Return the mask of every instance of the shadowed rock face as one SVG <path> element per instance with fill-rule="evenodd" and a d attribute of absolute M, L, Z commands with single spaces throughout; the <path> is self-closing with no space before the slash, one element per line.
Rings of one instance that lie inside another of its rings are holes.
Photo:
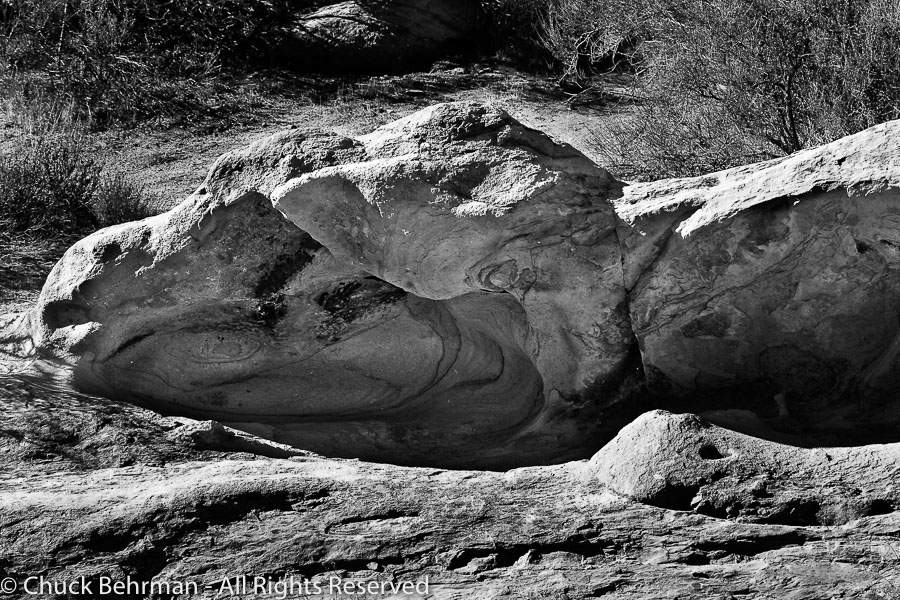
<path fill-rule="evenodd" d="M 24 345 L 69 363 L 77 388 L 169 413 L 220 421 L 272 440 L 331 455 L 416 465 L 498 468 L 587 457 L 626 420 L 650 406 L 704 412 L 710 420 L 750 433 L 796 444 L 845 444 L 898 437 L 900 208 L 899 121 L 787 158 L 696 178 L 626 186 L 582 156 L 490 107 L 460 102 L 432 107 L 357 139 L 322 133 L 285 132 L 218 160 L 200 190 L 167 214 L 95 233 L 72 247 L 48 279 L 36 309 L 10 327 Z"/>
<path fill-rule="evenodd" d="M 202 189 L 177 208 L 159 217 L 98 232 L 75 245 L 54 270 L 32 317 L 35 343 L 73 362 L 76 387 L 175 414 L 222 421 L 266 437 L 324 453 L 412 464 L 504 466 L 585 456 L 595 444 L 595 423 L 586 414 L 599 386 L 615 391 L 622 384 L 634 344 L 628 325 L 614 214 L 606 198 L 618 188 L 609 176 L 578 153 L 518 124 L 505 114 L 476 104 L 438 105 L 358 139 L 290 132 L 219 160 Z"/>
<path fill-rule="evenodd" d="M 705 398 L 707 408 L 742 406 L 764 415 L 796 416 L 824 429 L 838 430 L 865 420 L 893 438 L 898 434 L 897 377 L 900 366 L 900 183 L 900 123 L 892 122 L 790 157 L 690 179 L 662 181 L 628 187 L 615 206 L 626 223 L 620 230 L 632 318 L 650 388 L 659 396 L 690 399 L 696 409 Z M 838 436 L 827 443 L 848 443 L 846 436 Z"/>

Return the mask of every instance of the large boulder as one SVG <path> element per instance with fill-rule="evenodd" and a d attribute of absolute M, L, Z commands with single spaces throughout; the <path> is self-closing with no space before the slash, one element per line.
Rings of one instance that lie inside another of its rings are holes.
<path fill-rule="evenodd" d="M 81 595 L 148 596 L 321 595 L 422 584 L 424 598 L 895 598 L 900 588 L 899 444 L 803 449 L 728 431 L 695 416 L 652 411 L 635 420 L 589 460 L 495 472 L 402 467 L 313 456 L 299 447 L 410 464 L 492 466 L 553 461 L 589 450 L 592 409 L 639 406 L 625 393 L 637 378 L 632 360 L 639 339 L 652 404 L 717 408 L 706 416 L 761 435 L 793 417 L 861 419 L 864 426 L 896 414 L 895 273 L 898 122 L 793 157 L 695 179 L 623 187 L 581 155 L 487 106 L 455 104 L 434 107 L 357 139 L 322 133 L 286 132 L 219 159 L 198 192 L 167 214 L 95 233 L 72 247 L 50 276 L 34 311 L 0 319 L 0 366 L 29 364 L 33 373 L 0 378 L 0 575 L 4 594 L 31 594 L 38 573 L 49 585 L 71 583 Z M 792 443 L 803 433 L 783 426 L 776 436 Z"/>
<path fill-rule="evenodd" d="M 474 0 L 349 0 L 331 4 L 297 18 L 273 50 L 276 61 L 290 68 L 306 71 L 392 72 L 425 65 L 449 53 L 462 50 L 475 39 L 480 21 L 480 4 Z"/>
<path fill-rule="evenodd" d="M 900 121 L 894 121 L 789 157 L 694 178 L 669 180 L 628 186 L 615 206 L 624 223 L 620 229 L 633 329 L 638 340 L 648 383 L 657 396 L 689 399 L 695 410 L 703 398 L 709 407 L 744 407 L 766 416 L 801 417 L 827 428 L 842 428 L 849 421 L 869 420 L 897 434 L 900 383 Z"/>
<path fill-rule="evenodd" d="M 276 440 L 331 454 L 409 463 L 495 466 L 558 460 L 591 451 L 592 419 L 576 417 L 598 394 L 613 398 L 626 379 L 633 349 L 613 210 L 608 200 L 619 184 L 579 153 L 521 125 L 500 110 L 462 102 L 429 108 L 358 139 L 288 131 L 220 159 L 196 194 L 166 214 L 100 231 L 73 245 L 53 271 L 23 328 L 40 354 L 57 356 L 72 365 L 76 387 L 162 411 L 227 422 Z"/>

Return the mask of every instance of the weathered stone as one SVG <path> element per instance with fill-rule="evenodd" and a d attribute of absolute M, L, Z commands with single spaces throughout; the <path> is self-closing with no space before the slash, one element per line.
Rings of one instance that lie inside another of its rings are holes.
<path fill-rule="evenodd" d="M 480 4 L 473 0 L 349 0 L 328 5 L 296 19 L 290 30 L 277 42 L 273 52 L 276 61 L 290 68 L 312 72 L 335 71 L 363 72 L 382 71 L 392 72 L 425 65 L 449 53 L 461 50 L 476 37 L 480 18 Z"/>
<path fill-rule="evenodd" d="M 198 193 L 165 215 L 96 233 L 73 247 L 51 275 L 34 312 L 3 329 L 13 354 L 53 355 L 70 361 L 78 388 L 125 399 L 165 412 L 222 421 L 269 438 L 330 454 L 421 464 L 504 466 L 579 457 L 644 408 L 719 409 L 726 425 L 736 409 L 750 409 L 763 436 L 805 444 L 896 439 L 899 311 L 897 122 L 786 158 L 696 178 L 623 187 L 585 157 L 489 107 L 462 103 L 434 106 L 355 140 L 333 134 L 286 132 L 219 159 Z M 639 403 L 633 393 L 645 378 L 650 393 Z M 818 438 L 795 435 L 797 426 L 812 430 Z M 644 372 L 636 370 L 638 344 Z"/>
<path fill-rule="evenodd" d="M 853 421 L 875 422 L 895 432 L 900 414 L 894 405 L 885 413 L 880 402 L 896 399 L 900 369 L 900 142 L 900 122 L 895 121 L 790 157 L 695 178 L 627 186 L 615 206 L 624 223 L 620 228 L 632 321 L 651 389 L 665 397 L 690 397 L 696 409 L 698 398 L 706 398 L 712 408 L 745 407 L 767 416 L 803 417 L 823 428 L 841 429 Z"/>
<path fill-rule="evenodd" d="M 72 363 L 78 388 L 173 414 L 222 421 L 269 438 L 324 453 L 409 463 L 502 465 L 554 461 L 591 451 L 594 424 L 578 411 L 595 410 L 586 399 L 615 396 L 625 377 L 632 349 L 614 215 L 607 198 L 618 189 L 614 180 L 579 153 L 521 125 L 502 112 L 471 103 L 434 106 L 358 139 L 288 132 L 219 160 L 198 192 L 168 214 L 104 230 L 76 243 L 54 269 L 26 326 L 39 353 L 51 353 Z"/>
<path fill-rule="evenodd" d="M 582 598 L 707 600 L 711 598 L 851 598 L 889 600 L 900 590 L 900 512 L 863 516 L 838 526 L 745 522 L 742 517 L 724 518 L 639 504 L 603 488 L 592 465 L 585 461 L 499 473 L 408 468 L 319 458 L 269 459 L 195 448 L 192 435 L 174 435 L 183 425 L 122 403 L 19 385 L 13 398 L 0 378 L 0 449 L 40 448 L 42 453 L 16 454 L 0 478 L 0 570 L 20 584 L 37 573 L 52 582 L 84 579 L 96 587 L 101 577 L 138 584 L 194 583 L 201 592 L 184 594 L 187 599 L 229 597 L 229 587 L 246 575 L 250 592 L 256 576 L 274 584 L 309 581 L 326 587 L 331 581 L 429 582 L 428 595 L 407 595 L 412 598 Z M 752 440 L 690 425 L 691 419 L 655 414 L 629 430 L 649 437 L 625 435 L 615 443 L 622 453 L 605 452 L 612 473 L 638 456 L 651 456 L 642 446 L 659 442 L 678 453 L 681 446 L 665 429 L 695 438 L 711 433 L 717 443 L 725 439 L 739 451 L 753 445 Z M 847 463 L 852 484 L 885 482 L 896 470 L 897 445 L 866 449 L 871 464 Z M 822 495 L 815 478 L 797 482 L 798 469 L 781 474 L 782 463 L 759 463 L 754 468 L 771 470 L 772 479 L 761 492 L 804 485 Z M 52 434 L 63 431 L 79 438 L 77 442 Z M 278 598 L 278 593 L 245 595 Z"/>
<path fill-rule="evenodd" d="M 648 504 L 678 510 L 691 510 L 712 516 L 734 518 L 746 522 L 799 525 L 842 525 L 859 518 L 893 512 L 900 504 L 900 444 L 874 445 L 860 447 L 806 449 L 762 440 L 717 427 L 693 415 L 674 415 L 660 410 L 644 414 L 627 426 L 591 459 L 590 464 L 601 483 L 613 490 Z"/>

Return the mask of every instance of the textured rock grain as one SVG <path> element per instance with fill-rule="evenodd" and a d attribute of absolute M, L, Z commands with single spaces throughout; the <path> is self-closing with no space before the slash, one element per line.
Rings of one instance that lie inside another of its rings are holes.
<path fill-rule="evenodd" d="M 2 448 L 33 450 L 19 454 L 0 479 L 0 570 L 19 582 L 38 572 L 51 581 L 114 579 L 141 582 L 195 582 L 201 592 L 183 597 L 208 599 L 242 575 L 280 582 L 309 580 L 326 587 L 331 577 L 346 581 L 429 582 L 428 598 L 582 598 L 707 600 L 711 598 L 855 598 L 889 600 L 900 592 L 900 512 L 857 517 L 841 526 L 767 523 L 699 514 L 705 509 L 669 510 L 635 502 L 613 493 L 651 452 L 640 447 L 659 443 L 679 454 L 693 442 L 681 443 L 678 436 L 714 440 L 722 450 L 753 448 L 752 439 L 693 422 L 692 418 L 655 413 L 647 416 L 609 446 L 627 451 L 600 453 L 613 475 L 605 488 L 597 459 L 500 473 L 409 468 L 310 457 L 281 460 L 197 448 L 195 436 L 175 434 L 185 425 L 127 405 L 82 395 L 62 394 L 23 384 L 12 398 L 0 384 L 0 419 Z M 754 469 L 771 469 L 773 490 L 805 486 L 807 497 L 826 497 L 832 490 L 811 477 L 799 483 L 800 474 L 763 451 L 755 455 Z M 873 484 L 885 475 L 877 470 L 897 461 L 897 446 L 868 448 L 868 464 L 846 465 L 860 468 L 855 485 L 869 473 Z M 76 421 L 88 424 L 81 443 L 51 438 L 53 428 L 70 428 Z M 84 464 L 84 455 L 104 462 Z"/>

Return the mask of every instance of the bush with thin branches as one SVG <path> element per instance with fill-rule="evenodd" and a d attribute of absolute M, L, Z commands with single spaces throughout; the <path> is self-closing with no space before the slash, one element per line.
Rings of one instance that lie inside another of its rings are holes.
<path fill-rule="evenodd" d="M 83 233 L 114 224 L 143 218 L 155 213 L 158 201 L 141 186 L 120 173 L 106 171 L 86 142 L 81 130 L 62 119 L 52 120 L 56 125 L 40 125 L 18 141 L 7 156 L 0 156 L 0 221 L 6 231 L 43 236 Z"/>
<path fill-rule="evenodd" d="M 631 92 L 640 104 L 631 118 L 600 133 L 597 146 L 602 150 L 618 143 L 624 153 L 618 166 L 625 175 L 640 178 L 688 175 L 701 171 L 789 153 L 838 138 L 900 116 L 900 7 L 896 0 L 655 0 L 639 3 L 630 0 L 556 0 L 545 38 L 551 51 L 565 64 L 570 77 L 585 77 L 590 66 L 611 52 L 619 52 L 636 74 Z"/>

